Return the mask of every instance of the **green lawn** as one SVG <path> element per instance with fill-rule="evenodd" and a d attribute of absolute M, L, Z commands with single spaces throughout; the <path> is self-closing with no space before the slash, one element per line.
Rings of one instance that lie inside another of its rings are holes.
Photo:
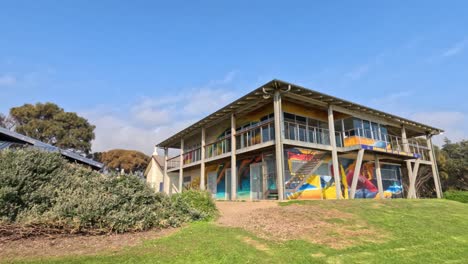
<path fill-rule="evenodd" d="M 388 234 L 386 239 L 377 243 L 359 244 L 343 249 L 334 249 L 298 240 L 283 242 L 266 241 L 239 229 L 221 227 L 208 222 L 194 223 L 167 237 L 146 242 L 142 245 L 125 249 L 118 253 L 105 253 L 95 256 L 61 258 L 57 259 L 30 260 L 34 263 L 196 263 L 443 263 L 467 263 L 468 257 L 468 204 L 444 200 L 398 200 L 388 201 L 349 200 L 345 201 L 316 201 L 298 202 L 303 206 L 312 205 L 335 209 L 353 214 L 362 219 L 366 219 L 369 225 Z"/>

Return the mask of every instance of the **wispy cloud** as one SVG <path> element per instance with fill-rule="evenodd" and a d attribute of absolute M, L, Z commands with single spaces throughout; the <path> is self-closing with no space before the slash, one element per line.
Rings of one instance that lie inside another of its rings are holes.
<path fill-rule="evenodd" d="M 451 57 L 456 55 L 462 52 L 468 45 L 468 38 L 466 38 L 454 44 L 449 48 L 444 51 L 443 50 L 442 57 Z"/>
<path fill-rule="evenodd" d="M 93 142 L 93 151 L 104 151 L 115 148 L 123 148 L 140 150 L 146 153 L 151 153 L 154 145 L 159 142 L 165 139 L 174 133 L 188 126 L 203 117 L 227 104 L 234 99 L 235 94 L 230 88 L 235 77 L 235 73 L 231 72 L 221 79 L 210 81 L 205 85 L 184 90 L 175 96 L 160 97 L 156 98 L 150 97 L 142 97 L 125 109 L 116 110 L 111 107 L 100 107 L 90 111 L 80 113 L 87 118 L 92 124 L 96 125 L 96 138 Z"/>
<path fill-rule="evenodd" d="M 382 62 L 386 54 L 385 53 L 381 53 L 373 57 L 366 63 L 364 63 L 355 67 L 351 70 L 349 72 L 345 73 L 345 77 L 346 77 L 354 81 L 359 80 L 369 73 L 371 69 L 378 65 L 378 64 Z"/>
<path fill-rule="evenodd" d="M 11 86 L 15 84 L 16 84 L 17 80 L 16 77 L 10 74 L 3 74 L 5 75 L 0 75 L 0 86 Z"/>
<path fill-rule="evenodd" d="M 345 74 L 345 76 L 353 80 L 358 80 L 360 79 L 369 72 L 370 68 L 370 65 L 368 64 L 363 64 L 365 65 L 361 65 L 355 68 L 349 72 Z"/>
<path fill-rule="evenodd" d="M 466 113 L 455 111 L 435 111 L 433 112 L 430 111 L 426 112 L 420 112 L 414 113 L 409 117 L 416 121 L 442 129 L 446 132 L 445 133 L 434 138 L 434 143 L 438 145 L 442 145 L 445 137 L 455 142 L 465 139 L 468 139 L 468 114 Z"/>

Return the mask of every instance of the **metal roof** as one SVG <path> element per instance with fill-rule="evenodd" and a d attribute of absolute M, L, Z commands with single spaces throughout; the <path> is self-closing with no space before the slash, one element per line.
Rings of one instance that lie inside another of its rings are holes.
<path fill-rule="evenodd" d="M 290 88 L 288 92 L 283 95 L 288 98 L 300 100 L 315 105 L 319 105 L 326 106 L 330 105 L 334 106 L 336 111 L 341 112 L 346 111 L 368 115 L 393 123 L 399 124 L 400 126 L 405 125 L 407 129 L 412 129 L 420 132 L 422 136 L 425 133 L 430 133 L 436 135 L 442 133 L 442 129 L 437 128 L 394 115 L 332 96 L 306 88 L 301 86 L 280 80 L 274 79 L 224 107 L 186 128 L 156 145 L 158 147 L 177 147 L 181 137 L 190 134 L 204 126 L 209 126 L 219 121 L 230 117 L 231 113 L 237 114 L 247 112 L 259 106 L 272 101 L 271 98 L 264 98 L 265 92 L 271 92 L 277 89 L 281 89 Z"/>
<path fill-rule="evenodd" d="M 20 143 L 25 144 L 31 145 L 33 147 L 50 152 L 57 152 L 66 157 L 67 158 L 83 163 L 98 169 L 103 169 L 103 164 L 99 162 L 89 159 L 69 150 L 64 150 L 54 146 L 29 137 L 10 130 L 0 127 L 0 135 L 9 138 L 9 140 Z"/>

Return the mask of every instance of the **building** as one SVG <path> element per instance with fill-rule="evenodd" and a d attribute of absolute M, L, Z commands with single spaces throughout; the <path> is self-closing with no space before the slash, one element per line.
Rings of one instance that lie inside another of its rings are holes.
<path fill-rule="evenodd" d="M 74 152 L 68 150 L 64 150 L 59 148 L 32 138 L 1 127 L 0 128 L 0 150 L 9 148 L 14 149 L 20 148 L 31 147 L 50 152 L 55 152 L 60 153 L 63 157 L 72 162 L 75 162 L 89 167 L 95 170 L 100 170 L 103 168 L 103 164 L 87 158 L 80 155 Z"/>
<path fill-rule="evenodd" d="M 155 190 L 159 192 L 163 192 L 164 168 L 164 164 L 165 158 L 159 155 L 158 154 L 156 146 L 151 157 L 151 160 L 148 165 L 144 173 L 144 176 L 148 185 Z"/>
<path fill-rule="evenodd" d="M 234 200 L 285 199 L 311 199 L 398 198 L 403 197 L 416 198 L 415 181 L 420 166 L 431 166 L 437 197 L 442 195 L 437 167 L 432 149 L 431 137 L 444 131 L 436 128 L 279 80 L 273 80 L 156 145 L 165 150 L 163 191 L 167 193 L 179 192 L 189 188 L 208 189 L 216 199 Z M 407 171 L 408 188 L 403 188 L 402 169 Z M 168 157 L 169 149 L 175 149 L 180 154 L 174 157 Z"/>

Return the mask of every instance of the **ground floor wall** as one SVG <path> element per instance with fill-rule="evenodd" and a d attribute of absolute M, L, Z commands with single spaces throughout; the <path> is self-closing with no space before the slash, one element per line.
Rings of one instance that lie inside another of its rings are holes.
<path fill-rule="evenodd" d="M 331 156 L 329 152 L 299 148 L 289 148 L 285 150 L 285 197 L 289 200 L 312 199 L 336 199 L 336 186 L 333 172 Z M 370 199 L 377 198 L 378 191 L 374 161 L 363 161 L 358 178 L 355 198 L 365 198 Z M 381 171 L 384 194 L 384 198 L 403 198 L 403 192 L 400 166 L 393 164 L 381 164 Z M 356 164 L 356 160 L 347 158 L 339 158 L 339 167 L 342 192 L 342 199 L 348 199 L 351 187 Z"/>
<path fill-rule="evenodd" d="M 319 199 L 336 199 L 336 186 L 333 172 L 331 155 L 330 151 L 325 151 L 302 148 L 284 148 L 284 186 L 285 199 L 292 200 Z M 238 157 L 236 165 L 237 175 L 236 190 L 237 200 L 253 200 L 278 199 L 278 187 L 276 174 L 275 157 L 273 151 L 264 151 L 248 156 Z M 205 176 L 206 189 L 211 193 L 213 198 L 220 200 L 231 200 L 231 169 L 230 159 L 208 164 L 205 169 Z M 378 197 L 378 192 L 374 160 L 363 161 L 358 178 L 355 198 L 373 199 Z M 381 162 L 381 171 L 384 195 L 385 198 L 403 198 L 402 182 L 400 165 Z M 342 199 L 348 199 L 356 164 L 357 153 L 355 158 L 339 158 L 339 165 Z M 200 167 L 183 169 L 183 189 L 199 189 L 200 183 Z M 177 192 L 179 177 L 178 173 L 171 177 L 171 190 Z"/>

